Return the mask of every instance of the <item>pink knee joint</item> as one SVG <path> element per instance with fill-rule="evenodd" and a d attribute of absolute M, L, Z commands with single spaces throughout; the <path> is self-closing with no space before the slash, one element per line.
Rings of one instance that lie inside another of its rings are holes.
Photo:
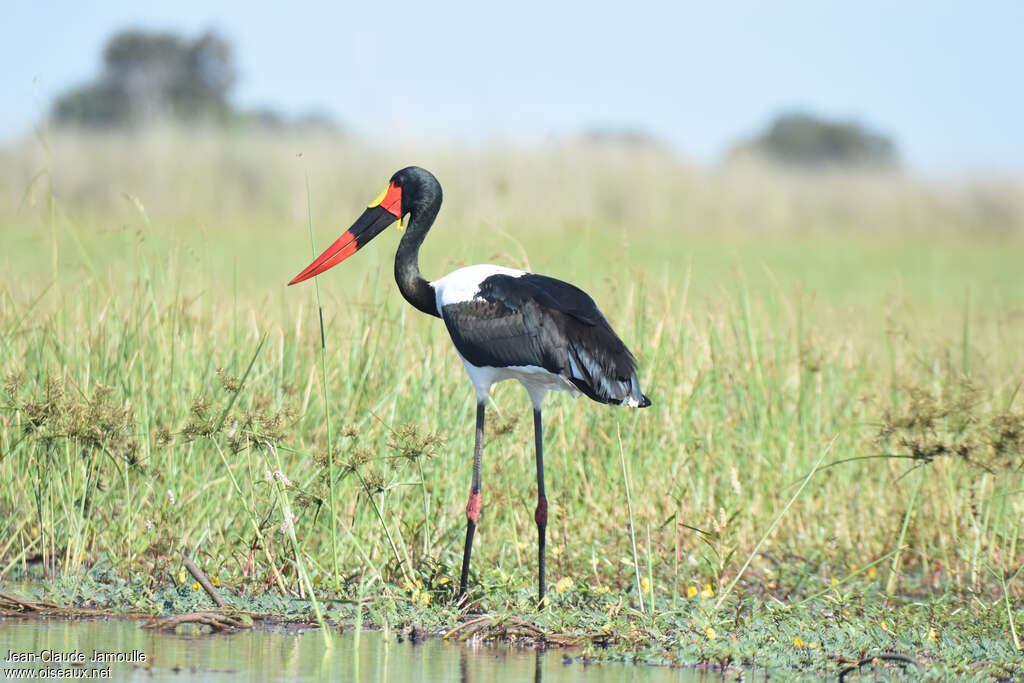
<path fill-rule="evenodd" d="M 541 496 L 538 500 L 538 503 L 535 512 L 535 522 L 540 527 L 546 527 L 547 519 L 547 502 L 546 497 Z"/>
<path fill-rule="evenodd" d="M 466 507 L 466 516 L 469 521 L 475 525 L 478 521 L 482 505 L 482 496 L 480 492 L 472 493 L 471 491 Z"/>

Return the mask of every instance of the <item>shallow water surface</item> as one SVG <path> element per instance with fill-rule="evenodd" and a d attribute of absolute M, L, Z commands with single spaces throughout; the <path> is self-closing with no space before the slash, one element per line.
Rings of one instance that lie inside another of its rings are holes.
<path fill-rule="evenodd" d="M 286 628 L 262 629 L 226 634 L 187 636 L 153 632 L 128 619 L 72 620 L 54 619 L 0 618 L 0 667 L 4 681 L 20 676 L 128 681 L 178 681 L 193 677 L 214 681 L 274 680 L 279 681 L 341 680 L 422 682 L 561 681 L 626 681 L 638 683 L 661 683 L 703 680 L 695 671 L 620 664 L 588 665 L 565 660 L 570 651 L 464 644 L 428 639 L 415 643 L 386 637 L 381 632 L 361 632 L 357 645 L 354 632 L 332 633 L 334 648 L 327 650 L 319 630 Z"/>

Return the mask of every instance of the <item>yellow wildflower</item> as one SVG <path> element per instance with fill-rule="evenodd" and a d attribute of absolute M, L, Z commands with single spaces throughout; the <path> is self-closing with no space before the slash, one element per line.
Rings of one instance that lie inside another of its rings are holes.
<path fill-rule="evenodd" d="M 709 627 L 706 630 L 706 637 L 710 640 L 714 640 L 716 637 L 716 633 L 713 628 Z"/>
<path fill-rule="evenodd" d="M 687 587 L 686 592 L 686 598 L 692 598 L 698 594 L 698 591 L 696 587 L 691 585 Z"/>
<path fill-rule="evenodd" d="M 210 579 L 211 579 L 211 583 L 216 587 L 220 587 L 221 584 L 219 580 L 216 576 L 211 576 Z M 318 575 L 317 579 L 321 578 Z"/>
<path fill-rule="evenodd" d="M 877 576 L 877 572 L 874 566 L 873 566 L 868 569 L 867 574 L 870 579 L 875 579 Z"/>
<path fill-rule="evenodd" d="M 701 592 L 700 593 L 700 597 L 704 599 L 708 599 L 714 596 L 714 591 L 710 584 L 705 584 Z"/>
<path fill-rule="evenodd" d="M 933 629 L 930 628 L 927 632 L 926 637 L 928 641 L 935 642 L 938 640 L 937 632 Z"/>
<path fill-rule="evenodd" d="M 198 582 L 194 582 L 191 588 L 194 592 L 199 590 L 201 586 Z"/>
<path fill-rule="evenodd" d="M 570 589 L 573 583 L 571 578 L 567 577 L 564 577 L 556 583 L 555 590 L 559 593 L 563 593 Z"/>
<path fill-rule="evenodd" d="M 442 577 L 438 579 L 437 584 L 438 586 L 442 586 L 447 584 L 450 580 L 446 577 Z"/>
<path fill-rule="evenodd" d="M 182 569 L 178 572 L 177 578 L 179 585 L 185 583 L 187 576 L 186 569 Z"/>
<path fill-rule="evenodd" d="M 651 587 L 648 577 L 643 577 L 641 580 L 641 589 L 645 592 L 649 592 Z"/>
<path fill-rule="evenodd" d="M 607 594 L 611 589 L 606 585 L 602 585 L 594 588 L 594 592 L 599 595 Z"/>
<path fill-rule="evenodd" d="M 804 646 L 804 642 L 801 637 L 797 636 L 794 640 L 794 647 L 799 648 L 805 647 Z"/>
<path fill-rule="evenodd" d="M 838 578 L 832 577 L 830 581 L 831 586 L 834 587 L 838 585 L 840 580 L 836 579 Z"/>
<path fill-rule="evenodd" d="M 427 592 L 423 592 L 420 596 L 420 600 L 424 606 L 429 606 L 431 599 L 431 595 Z"/>

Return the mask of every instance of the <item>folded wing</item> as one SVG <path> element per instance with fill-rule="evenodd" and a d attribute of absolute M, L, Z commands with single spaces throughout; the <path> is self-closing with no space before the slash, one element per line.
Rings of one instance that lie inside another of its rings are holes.
<path fill-rule="evenodd" d="M 462 356 L 473 365 L 494 367 L 527 366 L 539 367 L 564 378 L 593 400 L 605 403 L 646 407 L 650 402 L 640 389 L 636 374 L 636 360 L 615 333 L 592 299 L 584 292 L 571 284 L 545 276 L 530 274 L 518 276 L 499 274 L 481 280 L 478 294 L 471 299 L 442 306 L 441 313 L 454 343 Z"/>

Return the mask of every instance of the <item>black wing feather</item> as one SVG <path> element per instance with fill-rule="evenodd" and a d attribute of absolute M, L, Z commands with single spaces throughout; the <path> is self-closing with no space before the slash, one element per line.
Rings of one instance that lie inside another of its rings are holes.
<path fill-rule="evenodd" d="M 592 399 L 605 403 L 620 403 L 632 397 L 643 407 L 650 403 L 640 390 L 635 371 L 636 363 L 634 357 L 613 330 L 589 295 L 571 284 L 546 276 L 527 274 L 522 276 L 494 275 L 481 282 L 477 296 L 472 300 L 444 306 L 441 312 L 454 344 L 464 358 L 474 365 L 495 367 L 520 366 L 538 366 L 563 377 Z"/>

